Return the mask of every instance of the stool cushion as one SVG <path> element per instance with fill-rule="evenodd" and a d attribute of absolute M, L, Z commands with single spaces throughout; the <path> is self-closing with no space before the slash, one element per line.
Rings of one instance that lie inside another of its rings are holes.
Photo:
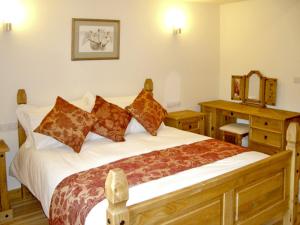
<path fill-rule="evenodd" d="M 228 124 L 221 127 L 219 129 L 223 131 L 232 133 L 242 135 L 249 133 L 249 125 L 247 124 L 235 123 L 231 123 L 233 124 Z"/>

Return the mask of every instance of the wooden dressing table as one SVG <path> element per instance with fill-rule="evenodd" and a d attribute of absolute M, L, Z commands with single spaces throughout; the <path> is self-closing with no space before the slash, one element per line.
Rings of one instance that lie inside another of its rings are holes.
<path fill-rule="evenodd" d="M 221 100 L 217 100 L 215 101 L 211 101 L 199 103 L 202 112 L 207 114 L 205 125 L 205 135 L 215 138 L 220 139 L 220 134 L 219 127 L 225 124 L 236 122 L 237 118 L 242 119 L 249 120 L 250 131 L 249 136 L 249 148 L 269 154 L 273 154 L 280 151 L 284 150 L 286 143 L 286 131 L 288 126 L 291 121 L 296 121 L 300 122 L 300 113 L 281 110 L 268 108 L 260 108 L 239 103 Z"/>

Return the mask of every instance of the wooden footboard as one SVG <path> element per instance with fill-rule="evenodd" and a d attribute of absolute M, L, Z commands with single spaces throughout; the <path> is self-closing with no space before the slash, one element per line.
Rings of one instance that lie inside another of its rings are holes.
<path fill-rule="evenodd" d="M 128 186 L 126 178 L 122 170 L 118 169 L 110 171 L 106 183 L 106 196 L 109 202 L 109 206 L 107 210 L 107 224 L 114 225 L 133 225 L 148 224 L 181 225 L 198 224 L 213 225 L 220 224 L 224 225 L 243 224 L 272 224 L 282 220 L 284 225 L 294 224 L 295 218 L 296 202 L 297 198 L 298 182 L 293 182 L 298 180 L 298 164 L 297 155 L 299 155 L 299 125 L 292 122 L 289 128 L 287 137 L 288 141 L 287 151 L 282 152 L 268 158 L 231 172 L 186 188 L 143 202 L 127 207 L 126 203 L 128 199 Z"/>

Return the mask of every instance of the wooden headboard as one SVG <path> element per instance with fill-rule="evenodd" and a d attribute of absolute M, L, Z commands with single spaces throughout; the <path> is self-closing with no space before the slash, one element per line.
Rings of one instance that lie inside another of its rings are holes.
<path fill-rule="evenodd" d="M 23 104 L 27 104 L 27 98 L 26 91 L 23 89 L 19 89 L 17 93 L 17 104 L 19 105 Z M 24 129 L 18 120 L 18 136 L 19 148 L 26 140 L 26 134 Z M 153 83 L 152 79 L 146 79 L 144 83 L 144 90 L 152 92 L 153 90 Z"/>

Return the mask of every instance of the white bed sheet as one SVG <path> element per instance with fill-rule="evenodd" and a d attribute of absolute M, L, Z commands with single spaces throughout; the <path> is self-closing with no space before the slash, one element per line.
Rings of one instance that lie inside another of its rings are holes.
<path fill-rule="evenodd" d="M 41 202 L 44 212 L 48 217 L 52 195 L 57 185 L 66 177 L 72 174 L 109 163 L 123 158 L 162 149 L 209 139 L 208 137 L 178 130 L 174 128 L 162 126 L 159 131 L 156 137 L 150 135 L 145 132 L 127 135 L 125 142 L 118 143 L 105 139 L 85 142 L 79 155 L 67 147 L 55 145 L 39 150 L 22 147 L 15 157 L 10 167 L 10 172 L 18 179 L 29 188 L 29 189 Z M 153 198 L 197 183 L 225 173 L 268 157 L 268 155 L 257 152 L 247 152 L 206 165 L 163 178 L 135 186 L 130 188 L 128 206 L 141 201 Z M 107 201 L 103 200 L 91 210 L 86 219 L 86 225 L 91 225 L 98 224 L 100 220 L 105 224 Z"/>

